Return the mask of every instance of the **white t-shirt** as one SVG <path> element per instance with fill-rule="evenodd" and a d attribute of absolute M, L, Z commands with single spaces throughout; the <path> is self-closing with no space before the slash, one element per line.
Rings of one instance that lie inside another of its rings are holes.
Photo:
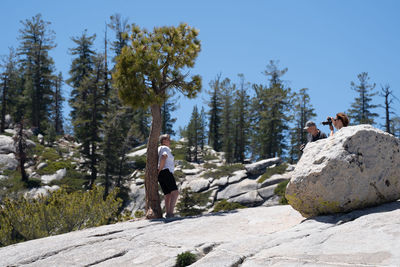
<path fill-rule="evenodd" d="M 172 173 L 174 173 L 174 157 L 171 152 L 171 149 L 167 146 L 160 146 L 158 149 L 158 167 L 160 167 L 161 156 L 163 155 L 167 155 L 167 157 L 163 169 L 170 169 L 168 170 Z"/>

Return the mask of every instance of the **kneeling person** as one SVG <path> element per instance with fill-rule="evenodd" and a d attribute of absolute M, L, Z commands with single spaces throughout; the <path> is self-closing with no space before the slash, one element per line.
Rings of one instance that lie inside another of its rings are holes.
<path fill-rule="evenodd" d="M 168 134 L 160 135 L 160 146 L 158 149 L 158 180 L 165 196 L 165 201 L 166 217 L 169 218 L 174 216 L 174 210 L 177 199 L 179 194 L 175 179 L 173 175 L 174 171 L 174 158 L 171 152 L 170 145 L 170 137 Z"/>

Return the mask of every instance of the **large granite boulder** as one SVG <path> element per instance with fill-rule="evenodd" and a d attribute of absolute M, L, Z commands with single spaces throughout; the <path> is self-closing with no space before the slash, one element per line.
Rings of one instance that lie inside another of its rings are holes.
<path fill-rule="evenodd" d="M 14 154 L 12 153 L 8 154 L 0 154 L 0 170 L 6 170 L 4 169 L 13 170 L 17 169 L 18 165 L 18 162 Z"/>
<path fill-rule="evenodd" d="M 233 184 L 229 185 L 222 190 L 222 191 L 218 192 L 217 196 L 217 200 L 227 199 L 241 195 L 250 191 L 256 190 L 259 188 L 259 184 L 254 180 L 249 179 L 245 179 L 238 183 Z"/>
<path fill-rule="evenodd" d="M 290 205 L 306 217 L 339 212 L 347 212 L 352 210 L 376 205 L 382 203 L 396 200 L 400 198 L 400 143 L 399 139 L 369 125 L 357 125 L 343 128 L 330 137 L 307 145 L 301 158 L 292 174 L 292 178 L 286 189 L 286 196 Z"/>
<path fill-rule="evenodd" d="M 55 180 L 59 180 L 63 179 L 66 175 L 67 171 L 64 167 L 64 169 L 61 169 L 57 170 L 55 174 L 49 175 L 44 175 L 41 177 L 41 181 L 45 184 L 49 184 L 51 181 Z"/>
<path fill-rule="evenodd" d="M 265 173 L 266 169 L 271 166 L 275 164 L 279 164 L 281 161 L 282 160 L 278 157 L 274 157 L 276 158 L 272 158 L 263 160 L 250 164 L 246 164 L 245 167 L 245 168 L 250 175 L 257 175 Z"/>
<path fill-rule="evenodd" d="M 188 187 L 190 187 L 193 192 L 200 192 L 205 190 L 209 188 L 209 184 L 210 184 L 208 180 L 200 178 L 201 179 L 198 179 L 191 181 L 188 183 Z"/>
<path fill-rule="evenodd" d="M 4 135 L 0 135 L 0 154 L 7 154 L 15 152 L 14 141 L 12 137 Z"/>

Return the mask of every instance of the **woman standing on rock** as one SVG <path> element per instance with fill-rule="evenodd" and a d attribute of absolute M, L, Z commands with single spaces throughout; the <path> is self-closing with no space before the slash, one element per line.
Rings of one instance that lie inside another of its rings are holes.
<path fill-rule="evenodd" d="M 327 118 L 328 122 L 330 119 L 332 123 L 329 124 L 330 130 L 330 136 L 333 136 L 334 132 L 334 130 L 333 126 L 338 130 L 342 128 L 343 127 L 347 127 L 349 123 L 349 120 L 346 114 L 342 112 L 336 114 L 336 118 L 330 117 Z"/>
<path fill-rule="evenodd" d="M 170 137 L 168 134 L 160 135 L 159 142 L 160 140 L 160 146 L 158 149 L 158 180 L 165 196 L 165 200 L 166 218 L 174 217 L 174 210 L 177 199 L 179 194 L 175 179 L 173 175 L 174 171 L 174 158 L 171 152 L 170 145 Z"/>

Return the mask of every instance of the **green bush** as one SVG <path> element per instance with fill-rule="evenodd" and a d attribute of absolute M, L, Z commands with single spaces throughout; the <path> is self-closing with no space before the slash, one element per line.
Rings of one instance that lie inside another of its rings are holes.
<path fill-rule="evenodd" d="M 145 169 L 146 165 L 146 157 L 147 159 L 146 155 L 141 155 L 143 156 L 136 156 L 131 159 L 135 162 L 135 167 L 142 170 L 143 169 Z"/>
<path fill-rule="evenodd" d="M 145 216 L 145 214 L 143 210 L 136 210 L 134 214 L 135 218 L 141 218 Z"/>
<path fill-rule="evenodd" d="M 286 180 L 278 184 L 274 191 L 275 194 L 280 196 L 281 197 L 279 201 L 279 203 L 283 205 L 287 205 L 288 203 L 287 199 L 285 197 L 285 193 L 287 185 L 288 184 L 290 180 Z"/>
<path fill-rule="evenodd" d="M 204 210 L 202 209 L 194 208 L 195 205 L 199 205 L 198 200 L 193 194 L 195 194 L 189 189 L 191 188 L 186 188 L 182 190 L 182 191 L 180 199 L 176 206 L 177 210 L 181 216 L 185 217 L 186 216 L 192 216 L 201 214 Z"/>
<path fill-rule="evenodd" d="M 195 166 L 194 165 L 189 163 L 188 161 L 184 160 L 182 162 L 182 169 L 195 169 Z"/>
<path fill-rule="evenodd" d="M 37 156 L 41 157 L 42 161 L 45 161 L 54 162 L 57 160 L 62 159 L 59 154 L 55 148 L 46 147 L 42 145 L 37 143 L 35 147 L 33 148 L 32 149 L 32 153 L 37 155 Z"/>
<path fill-rule="evenodd" d="M 205 173 L 202 175 L 204 178 L 208 178 L 213 177 L 214 179 L 218 179 L 225 176 L 229 176 L 233 174 L 233 172 L 244 169 L 244 165 L 240 163 L 236 163 L 238 164 L 223 165 L 212 171 L 209 171 Z"/>
<path fill-rule="evenodd" d="M 47 166 L 41 169 L 36 171 L 39 175 L 53 174 L 56 173 L 57 170 L 63 169 L 72 170 L 73 168 L 71 161 L 67 160 L 62 160 L 64 161 L 49 161 Z"/>
<path fill-rule="evenodd" d="M 7 198 L 5 198 L 0 208 L 0 245 L 5 246 L 19 242 L 68 232 L 85 228 L 98 226 L 106 224 L 116 219 L 118 211 L 121 205 L 121 200 L 116 198 L 118 191 L 114 189 L 103 201 L 104 188 L 95 186 L 92 190 L 84 192 L 80 191 L 69 193 L 63 188 L 52 193 L 47 197 L 41 196 L 35 199 L 28 199 L 22 196 L 15 200 Z"/>
<path fill-rule="evenodd" d="M 187 150 L 186 145 L 184 145 L 181 143 L 174 141 L 171 140 L 171 142 L 170 147 L 175 160 L 186 160 L 186 154 Z M 181 145 L 180 148 L 177 148 L 178 143 L 179 144 Z"/>
<path fill-rule="evenodd" d="M 87 182 L 87 179 L 85 179 L 85 174 L 81 172 L 79 172 L 74 169 L 67 169 L 67 172 L 65 177 L 60 180 L 54 180 L 50 182 L 50 185 L 56 185 L 61 186 L 65 188 L 70 192 L 78 190 L 83 190 L 84 186 Z"/>
<path fill-rule="evenodd" d="M 216 203 L 212 212 L 228 211 L 238 209 L 245 208 L 247 207 L 240 204 L 241 203 L 233 202 L 228 202 L 228 201 L 224 199 Z"/>
<path fill-rule="evenodd" d="M 283 164 L 276 166 L 272 168 L 267 168 L 266 172 L 259 178 L 257 182 L 260 183 L 264 182 L 264 181 L 272 176 L 272 175 L 277 174 L 281 174 L 285 173 L 286 170 L 288 166 L 286 163 L 283 163 Z"/>
<path fill-rule="evenodd" d="M 215 169 L 219 167 L 215 164 L 206 162 L 206 163 L 203 164 L 203 168 L 208 169 Z"/>
<path fill-rule="evenodd" d="M 37 179 L 33 179 L 31 178 L 26 182 L 22 182 L 20 172 L 16 170 L 4 170 L 2 173 L 3 175 L 8 177 L 8 178 L 0 180 L 0 197 L 3 197 L 7 195 L 11 195 L 16 194 L 21 191 L 23 191 L 27 189 L 36 188 L 41 186 L 41 181 Z"/>
<path fill-rule="evenodd" d="M 203 156 L 203 160 L 206 161 L 214 160 L 219 159 L 217 156 L 210 154 L 206 154 Z"/>
<path fill-rule="evenodd" d="M 196 260 L 196 255 L 190 252 L 191 251 L 188 251 L 178 254 L 175 267 L 183 267 L 188 266 L 195 262 Z"/>
<path fill-rule="evenodd" d="M 184 172 L 180 170 L 176 170 L 175 172 L 174 170 L 174 177 L 177 178 L 175 179 L 179 181 L 185 178 L 187 176 L 183 173 Z"/>

